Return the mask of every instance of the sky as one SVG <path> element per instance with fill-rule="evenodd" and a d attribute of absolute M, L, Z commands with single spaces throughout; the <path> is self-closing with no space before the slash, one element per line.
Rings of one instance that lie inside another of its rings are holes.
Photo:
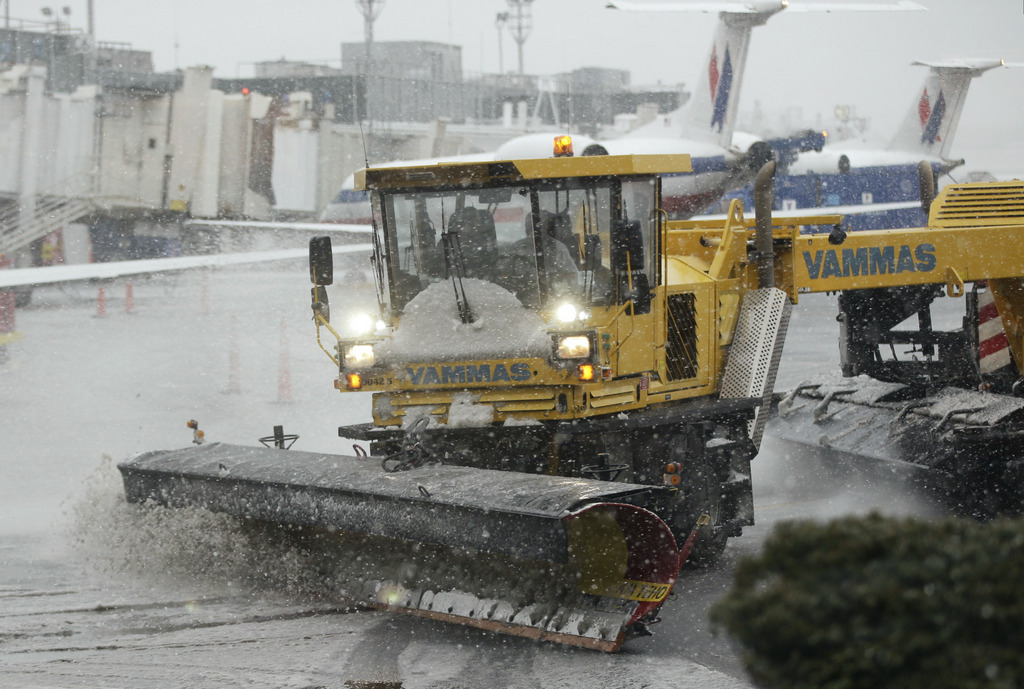
<path fill-rule="evenodd" d="M 890 135 L 914 100 L 927 68 L 910 66 L 911 61 L 956 58 L 1000 58 L 1024 64 L 1024 0 L 919 0 L 929 11 L 897 13 L 781 13 L 754 31 L 739 109 L 751 110 L 757 102 L 766 113 L 796 108 L 808 119 L 830 116 L 837 104 L 853 105 L 881 138 Z M 156 68 L 161 71 L 201 64 L 213 65 L 219 77 L 251 75 L 254 62 L 281 59 L 340 63 L 340 43 L 363 41 L 363 20 L 356 0 L 94 0 L 97 39 L 130 43 L 137 49 L 152 51 Z M 716 18 L 714 13 L 633 13 L 606 9 L 604 0 L 533 0 L 532 29 L 523 49 L 526 73 L 553 74 L 587 66 L 627 69 L 634 85 L 684 83 L 693 89 L 706 59 Z M 375 40 L 429 40 L 462 45 L 465 74 L 513 71 L 517 63 L 515 44 L 507 30 L 500 39 L 494 18 L 508 8 L 506 0 L 386 0 L 375 26 Z M 973 83 L 954 145 L 954 153 L 980 165 L 1024 172 L 1024 76 L 1024 67 L 991 71 Z M 88 0 L 9 0 L 11 17 L 42 20 L 41 7 L 70 7 L 70 25 L 85 28 Z"/>

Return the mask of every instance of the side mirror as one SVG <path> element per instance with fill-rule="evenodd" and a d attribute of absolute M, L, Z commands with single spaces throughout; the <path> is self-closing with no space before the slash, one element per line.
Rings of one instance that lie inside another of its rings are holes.
<path fill-rule="evenodd" d="M 642 234 L 639 221 L 618 220 L 614 225 L 612 238 L 613 264 L 617 270 L 627 270 L 627 254 L 630 270 L 643 270 L 645 260 Z"/>
<path fill-rule="evenodd" d="M 584 236 L 584 248 L 585 254 L 584 261 L 584 269 L 587 271 L 594 271 L 601 267 L 602 251 L 602 243 L 600 235 L 596 234 L 589 234 Z"/>
<path fill-rule="evenodd" d="M 325 322 L 330 322 L 330 310 L 326 287 L 323 285 L 318 285 L 311 289 L 312 308 L 315 320 L 318 315 L 322 317 Z M 317 324 L 319 328 L 319 322 Z"/>
<path fill-rule="evenodd" d="M 333 256 L 331 240 L 329 236 L 313 237 L 309 244 L 309 260 L 311 281 L 314 285 L 321 286 L 331 285 L 333 281 Z"/>
<path fill-rule="evenodd" d="M 619 287 L 620 303 L 632 302 L 632 308 L 626 313 L 633 314 L 649 313 L 652 299 L 652 294 L 648 278 L 646 273 L 636 271 L 631 277 L 625 274 L 619 275 Z M 632 289 L 629 288 L 632 282 Z"/>

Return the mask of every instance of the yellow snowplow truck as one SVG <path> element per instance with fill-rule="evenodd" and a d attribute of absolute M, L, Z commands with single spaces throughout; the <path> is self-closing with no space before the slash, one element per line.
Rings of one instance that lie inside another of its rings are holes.
<path fill-rule="evenodd" d="M 659 202 L 662 179 L 691 171 L 688 155 L 574 157 L 366 169 L 356 183 L 372 193 L 377 308 L 357 335 L 332 326 L 326 288 L 333 282 L 329 238 L 313 239 L 310 249 L 313 311 L 318 340 L 334 364 L 335 386 L 343 393 L 372 392 L 373 422 L 339 429 L 340 436 L 369 443 L 370 451 L 347 456 L 210 444 L 178 451 L 148 453 L 120 465 L 129 501 L 197 506 L 302 529 L 336 541 L 347 555 L 336 564 L 339 595 L 353 601 L 530 637 L 613 651 L 629 638 L 647 633 L 686 559 L 709 562 L 754 519 L 750 470 L 764 427 L 791 305 L 801 292 L 941 285 L 959 294 L 967 283 L 986 278 L 997 299 L 1016 362 L 1020 362 L 1024 225 L 1019 203 L 1023 185 L 1007 186 L 1018 200 L 1012 223 L 999 214 L 1006 203 L 995 196 L 980 215 L 955 222 L 942 215 L 956 193 L 948 191 L 934 203 L 931 227 L 848 236 L 804 234 L 801 226 L 840 222 L 840 218 L 793 218 L 779 225 L 770 219 L 771 163 L 758 175 L 758 218 L 749 222 L 737 200 L 724 220 L 709 223 L 669 221 Z M 984 196 L 997 186 L 963 185 L 964 192 Z"/>

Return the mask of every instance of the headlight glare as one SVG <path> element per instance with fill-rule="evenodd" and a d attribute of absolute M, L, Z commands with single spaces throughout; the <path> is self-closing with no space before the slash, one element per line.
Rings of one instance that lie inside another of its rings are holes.
<path fill-rule="evenodd" d="M 349 345 L 344 349 L 344 359 L 345 367 L 351 369 L 359 369 L 372 367 L 375 363 L 375 357 L 372 345 L 365 344 Z"/>
<path fill-rule="evenodd" d="M 555 314 L 558 321 L 565 323 L 573 322 L 577 316 L 577 309 L 575 305 L 570 303 L 564 303 L 558 307 Z"/>
<path fill-rule="evenodd" d="M 562 337 L 558 339 L 557 349 L 558 357 L 562 359 L 577 359 L 590 357 L 591 349 L 590 338 L 586 335 L 571 335 Z"/>
<path fill-rule="evenodd" d="M 365 335 L 371 332 L 375 325 L 374 319 L 368 314 L 362 313 L 352 317 L 350 324 L 352 331 L 357 335 Z"/>

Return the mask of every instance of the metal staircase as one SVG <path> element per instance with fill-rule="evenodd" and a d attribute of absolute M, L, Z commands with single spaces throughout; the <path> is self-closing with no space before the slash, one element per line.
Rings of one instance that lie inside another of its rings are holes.
<path fill-rule="evenodd" d="M 8 253 L 26 246 L 32 242 L 92 212 L 96 207 L 89 198 L 52 195 L 40 195 L 35 198 L 34 207 L 26 212 L 22 205 L 16 201 L 0 212 L 0 254 Z"/>

